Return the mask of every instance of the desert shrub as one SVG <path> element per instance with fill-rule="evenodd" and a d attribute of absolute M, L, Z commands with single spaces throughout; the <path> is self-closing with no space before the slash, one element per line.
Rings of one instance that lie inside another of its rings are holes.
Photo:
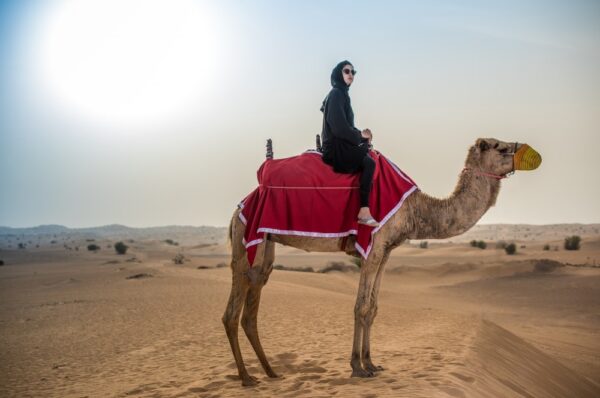
<path fill-rule="evenodd" d="M 428 242 L 426 241 L 421 241 L 419 245 L 419 248 L 423 249 L 427 249 L 428 247 Z"/>
<path fill-rule="evenodd" d="M 484 240 L 479 241 L 475 240 L 471 240 L 473 241 L 470 241 L 470 246 L 475 247 L 482 249 L 484 249 L 488 246 L 487 245 Z"/>
<path fill-rule="evenodd" d="M 121 241 L 120 241 L 116 243 L 115 243 L 114 247 L 116 252 L 121 255 L 126 253 L 129 247 L 126 245 Z"/>
<path fill-rule="evenodd" d="M 309 273 L 315 272 L 313 268 L 309 266 L 305 267 L 288 267 L 281 264 L 277 264 L 272 267 L 276 270 L 290 271 L 299 272 L 311 272 Z"/>
<path fill-rule="evenodd" d="M 513 243 L 509 243 L 511 244 L 506 245 L 504 249 L 507 254 L 509 255 L 513 255 L 516 253 L 517 249 L 515 244 Z"/>
<path fill-rule="evenodd" d="M 94 239 L 86 239 L 87 242 L 93 242 L 96 240 Z"/>
<path fill-rule="evenodd" d="M 166 239 L 164 242 L 170 245 L 178 246 L 178 242 L 175 241 L 171 239 Z"/>
<path fill-rule="evenodd" d="M 0 266 L 1 266 L 5 265 L 3 260 L 0 260 Z"/>
<path fill-rule="evenodd" d="M 175 264 L 183 264 L 183 263 L 185 259 L 184 255 L 182 253 L 178 253 L 172 260 L 174 263 Z"/>
<path fill-rule="evenodd" d="M 526 248 L 526 245 L 521 245 L 520 248 L 524 248 L 522 249 Z"/>
<path fill-rule="evenodd" d="M 549 244 L 545 244 L 543 247 L 544 252 L 545 251 L 549 251 L 550 250 L 550 246 Z"/>
<path fill-rule="evenodd" d="M 216 268 L 222 268 L 227 266 L 227 264 L 222 262 L 220 264 L 219 262 L 216 266 Z"/>
<path fill-rule="evenodd" d="M 139 274 L 130 275 L 132 276 L 127 276 L 126 279 L 139 279 L 153 277 L 153 275 L 148 273 L 137 273 Z"/>
<path fill-rule="evenodd" d="M 498 249 L 505 249 L 507 245 L 507 243 L 505 241 L 501 240 L 499 241 L 497 241 L 495 246 L 497 250 Z"/>
<path fill-rule="evenodd" d="M 565 238 L 564 247 L 567 250 L 579 250 L 580 248 L 580 244 L 581 240 L 580 236 L 574 235 L 569 237 Z"/>
<path fill-rule="evenodd" d="M 26 247 L 24 243 L 19 243 L 18 246 L 19 249 L 25 249 Z"/>
<path fill-rule="evenodd" d="M 354 265 L 350 265 L 345 263 L 342 261 L 334 261 L 327 263 L 326 267 L 319 271 L 321 273 L 327 273 L 332 271 L 351 272 L 358 272 L 358 271 Z"/>
<path fill-rule="evenodd" d="M 50 244 L 54 244 L 58 242 L 55 240 L 51 240 Z"/>
<path fill-rule="evenodd" d="M 550 273 L 554 271 L 559 268 L 564 267 L 564 264 L 561 263 L 556 261 L 546 259 L 542 259 L 542 260 L 537 261 L 534 266 L 534 271 L 537 272 L 546 273 Z"/>
<path fill-rule="evenodd" d="M 89 244 L 87 247 L 88 250 L 91 251 L 96 251 L 100 249 L 100 247 L 98 245 L 94 244 Z"/>

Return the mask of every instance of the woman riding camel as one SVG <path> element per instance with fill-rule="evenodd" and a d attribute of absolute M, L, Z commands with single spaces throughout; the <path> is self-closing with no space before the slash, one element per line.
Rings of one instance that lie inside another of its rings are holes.
<path fill-rule="evenodd" d="M 369 145 L 372 138 L 371 130 L 367 129 L 361 131 L 354 126 L 354 116 L 348 91 L 354 79 L 356 71 L 350 61 L 341 61 L 333 70 L 331 74 L 331 83 L 333 87 L 323 102 L 321 109 L 324 115 L 323 119 L 322 140 L 323 161 L 332 166 L 335 172 L 351 174 L 361 172 L 360 181 L 360 209 L 358 215 L 358 223 L 374 227 L 380 225 L 372 216 L 369 207 L 369 198 L 375 166 L 375 162 L 369 155 Z"/>

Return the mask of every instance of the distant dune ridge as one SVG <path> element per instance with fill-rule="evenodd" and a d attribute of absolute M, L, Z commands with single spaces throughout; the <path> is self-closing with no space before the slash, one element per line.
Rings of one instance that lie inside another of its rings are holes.
<path fill-rule="evenodd" d="M 117 225 L 79 230 L 53 226 L 24 229 L 1 228 L 0 236 L 0 306 L 0 397 L 42 396 L 47 397 L 153 396 L 234 397 L 245 395 L 281 397 L 309 396 L 478 397 L 600 397 L 600 235 L 594 232 L 598 225 L 571 224 L 555 226 L 477 226 L 476 233 L 449 242 L 434 242 L 425 250 L 414 244 L 403 245 L 392 253 L 380 296 L 378 316 L 373 331 L 373 357 L 386 369 L 373 379 L 350 378 L 348 353 L 352 343 L 352 321 L 358 273 L 352 259 L 340 253 L 307 253 L 291 248 L 277 246 L 278 264 L 263 292 L 259 321 L 263 345 L 273 368 L 285 378 L 274 381 L 264 376 L 247 340 L 239 339 L 246 364 L 262 383 L 255 387 L 242 389 L 221 320 L 231 281 L 224 228 L 196 227 L 129 228 Z M 485 250 L 469 246 L 470 239 L 485 239 L 492 232 L 497 239 L 520 241 L 514 257 L 490 244 Z M 567 251 L 560 245 L 566 235 L 581 235 L 581 250 Z M 125 256 L 115 253 L 114 242 L 133 239 Z M 85 249 L 90 240 L 101 248 L 95 252 Z M 187 259 L 179 265 L 171 260 L 180 253 Z M 549 242 L 559 250 L 542 249 Z"/>
<path fill-rule="evenodd" d="M 227 227 L 203 226 L 164 226 L 141 228 L 130 227 L 118 224 L 85 228 L 70 228 L 60 225 L 43 225 L 25 228 L 16 228 L 0 226 L 0 236 L 63 235 L 95 237 L 104 237 L 136 239 L 160 239 L 169 237 L 183 241 L 190 239 L 199 239 L 204 240 L 213 238 L 218 241 L 223 241 L 227 232 Z M 540 225 L 516 224 L 478 224 L 468 231 L 450 240 L 454 242 L 467 242 L 474 239 L 491 241 L 502 240 L 534 241 L 563 239 L 567 236 L 576 235 L 587 237 L 600 235 L 600 224 L 562 224 Z"/>

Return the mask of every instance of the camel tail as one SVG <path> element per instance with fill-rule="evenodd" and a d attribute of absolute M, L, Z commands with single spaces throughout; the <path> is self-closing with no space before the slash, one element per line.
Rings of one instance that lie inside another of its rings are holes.
<path fill-rule="evenodd" d="M 227 237 L 227 247 L 230 249 L 232 249 L 232 242 L 233 224 L 235 216 L 234 214 L 234 216 L 231 220 L 228 228 Z"/>

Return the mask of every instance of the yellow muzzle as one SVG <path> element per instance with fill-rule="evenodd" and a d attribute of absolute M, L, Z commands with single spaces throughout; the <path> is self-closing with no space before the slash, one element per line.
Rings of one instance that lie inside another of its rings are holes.
<path fill-rule="evenodd" d="M 514 170 L 533 170 L 539 167 L 542 160 L 541 155 L 527 144 L 523 144 L 515 154 L 513 159 L 514 163 Z"/>

